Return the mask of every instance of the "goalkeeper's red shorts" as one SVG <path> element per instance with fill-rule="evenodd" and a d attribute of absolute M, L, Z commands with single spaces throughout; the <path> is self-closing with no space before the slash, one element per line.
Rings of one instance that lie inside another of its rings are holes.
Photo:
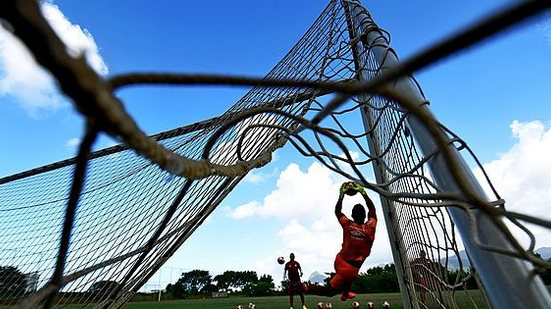
<path fill-rule="evenodd" d="M 336 271 L 335 276 L 331 279 L 330 284 L 334 289 L 340 290 L 344 287 L 349 287 L 352 282 L 358 277 L 359 268 L 353 266 L 343 259 L 342 258 L 340 253 L 335 257 L 334 267 Z"/>

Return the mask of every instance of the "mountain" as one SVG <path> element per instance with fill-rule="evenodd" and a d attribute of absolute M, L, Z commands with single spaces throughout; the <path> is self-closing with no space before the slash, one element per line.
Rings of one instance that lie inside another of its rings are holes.
<path fill-rule="evenodd" d="M 537 253 L 541 255 L 543 259 L 547 260 L 551 258 L 551 247 L 542 247 L 535 250 L 535 253 Z"/>
<path fill-rule="evenodd" d="M 317 271 L 315 271 L 309 276 L 308 281 L 312 283 L 316 283 L 323 284 L 325 279 L 327 278 L 327 276 Z"/>
<path fill-rule="evenodd" d="M 448 267 L 452 269 L 458 269 L 459 267 L 459 259 L 460 257 L 462 264 L 463 268 L 467 268 L 470 267 L 470 263 L 466 253 L 463 249 L 462 251 L 459 252 L 459 258 L 456 256 L 455 255 L 449 256 L 448 261 Z M 441 265 L 445 265 L 446 260 L 443 257 L 440 261 Z"/>
<path fill-rule="evenodd" d="M 534 252 L 541 255 L 543 259 L 547 260 L 551 258 L 551 247 L 543 247 L 536 249 Z M 459 267 L 459 262 L 457 256 L 453 255 L 454 256 L 450 256 L 448 260 L 448 264 L 449 268 L 454 269 L 458 269 Z M 466 253 L 464 250 L 459 252 L 459 255 L 463 264 L 463 267 L 466 268 L 470 267 L 470 263 Z M 445 259 L 441 259 L 440 262 L 443 266 L 445 262 Z"/>

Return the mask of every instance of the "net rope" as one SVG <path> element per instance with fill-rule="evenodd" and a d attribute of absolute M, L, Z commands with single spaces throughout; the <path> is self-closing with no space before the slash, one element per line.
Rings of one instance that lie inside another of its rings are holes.
<path fill-rule="evenodd" d="M 125 303 L 174 253 L 202 223 L 250 170 L 268 164 L 274 151 L 286 144 L 292 145 L 301 155 L 314 158 L 330 169 L 378 193 L 388 218 L 387 227 L 400 257 L 395 261 L 413 307 L 456 307 L 454 293 L 468 293 L 467 283 L 476 273 L 460 254 L 461 242 L 449 213 L 450 208 L 468 209 L 476 206 L 490 217 L 515 250 L 503 250 L 474 239 L 480 250 L 491 250 L 526 260 L 540 269 L 548 269 L 550 265 L 533 254 L 535 239 L 527 248 L 523 247 L 503 221 L 509 221 L 522 227 L 525 222 L 551 229 L 551 222 L 506 210 L 504 202 L 495 191 L 489 201 L 471 190 L 454 152 L 460 152 L 478 162 L 466 143 L 436 120 L 428 111 L 426 99 L 422 104 L 393 89 L 400 77 L 413 80 L 410 74 L 481 40 L 549 7 L 548 1 L 525 2 L 499 13 L 434 46 L 388 70 L 375 55 L 377 46 L 385 46 L 385 52 L 391 54 L 389 35 L 371 20 L 368 12 L 355 1 L 331 1 L 305 34 L 280 62 L 263 79 L 215 75 L 155 74 L 142 73 L 117 76 L 104 80 L 88 67 L 84 59 L 67 54 L 66 48 L 45 21 L 36 2 L 11 0 L 0 2 L 1 24 L 24 42 L 41 65 L 49 70 L 86 120 L 86 131 L 77 157 L 0 179 L 0 283 L 0 302 L 26 308 L 42 303 L 44 307 L 78 304 L 115 309 Z M 146 85 L 222 84 L 253 87 L 241 99 L 220 116 L 148 137 L 125 111 L 115 92 L 124 87 Z M 460 186 L 461 192 L 447 192 L 434 181 L 429 164 L 437 156 L 443 156 Z M 439 146 L 426 154 L 421 151 L 408 124 L 412 117 L 420 120 Z M 121 141 L 120 145 L 94 152 L 90 150 L 99 133 L 106 133 Z M 358 21 L 358 15 L 350 11 L 351 6 L 369 18 Z M 374 33 L 377 44 L 366 44 L 366 37 Z M 452 258 L 459 259 L 459 268 L 449 265 Z M 471 306 L 480 306 L 473 298 Z M 529 229 L 523 231 L 534 238 Z M 419 259 L 424 252 L 428 259 Z"/>

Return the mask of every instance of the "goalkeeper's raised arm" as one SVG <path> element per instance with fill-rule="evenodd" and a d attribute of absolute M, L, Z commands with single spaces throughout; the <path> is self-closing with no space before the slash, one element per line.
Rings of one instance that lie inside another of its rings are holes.
<path fill-rule="evenodd" d="M 368 221 L 371 219 L 377 219 L 376 215 L 376 211 L 374 205 L 372 201 L 367 194 L 364 188 L 359 184 L 355 183 L 354 186 L 355 186 L 355 190 L 361 194 L 364 199 L 366 206 L 368 209 Z"/>

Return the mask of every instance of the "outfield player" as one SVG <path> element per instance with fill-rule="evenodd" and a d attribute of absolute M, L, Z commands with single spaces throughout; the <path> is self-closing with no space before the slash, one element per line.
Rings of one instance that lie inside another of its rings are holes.
<path fill-rule="evenodd" d="M 290 304 L 290 309 L 293 309 L 294 301 L 294 294 L 297 293 L 299 294 L 302 304 L 302 308 L 306 309 L 304 297 L 303 293 L 304 289 L 300 278 L 303 274 L 300 264 L 295 260 L 295 256 L 292 252 L 289 257 L 290 257 L 290 261 L 285 264 L 283 280 L 287 280 L 287 276 L 289 280 L 288 283 L 289 300 Z"/>

